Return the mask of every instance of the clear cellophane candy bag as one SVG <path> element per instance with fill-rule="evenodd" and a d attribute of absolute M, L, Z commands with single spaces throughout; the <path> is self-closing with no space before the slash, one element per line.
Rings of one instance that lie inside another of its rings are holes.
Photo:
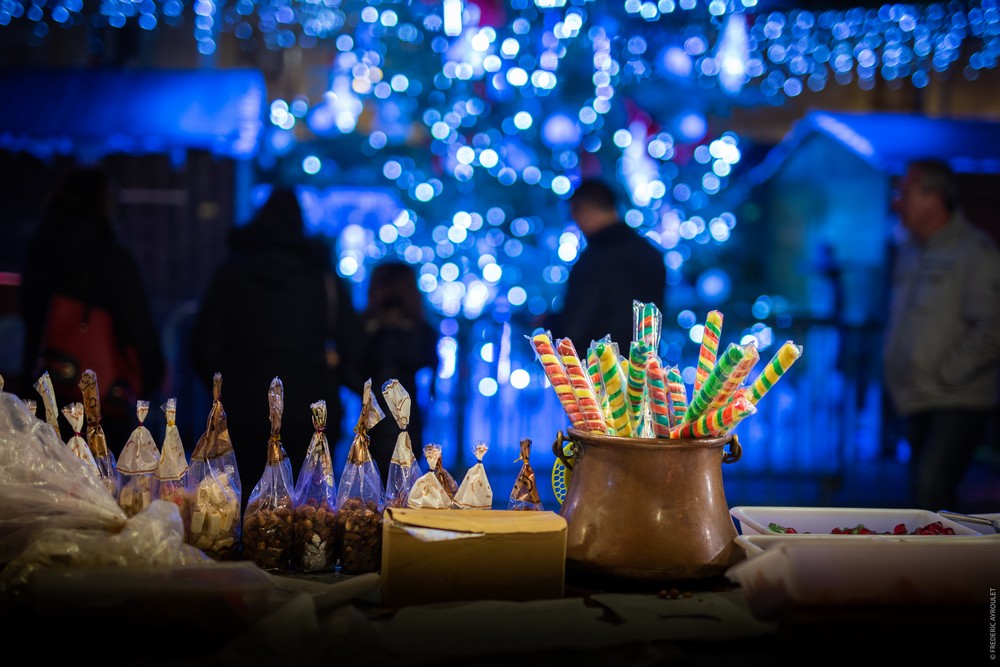
<path fill-rule="evenodd" d="M 221 374 L 216 372 L 213 383 L 213 404 L 208 417 L 206 430 L 199 439 L 192 454 L 189 471 L 192 485 L 191 516 L 189 543 L 200 549 L 215 560 L 235 560 L 240 558 L 242 527 L 241 505 L 242 501 L 241 485 L 232 444 L 229 435 L 226 415 L 221 400 Z"/>
<path fill-rule="evenodd" d="M 40 396 L 44 407 L 46 422 L 52 426 L 55 430 L 57 435 L 61 437 L 58 419 L 59 412 L 52 382 L 47 370 L 38 379 L 35 383 L 34 387 Z"/>
<path fill-rule="evenodd" d="M 520 456 L 518 460 L 524 462 L 517 477 L 509 498 L 508 510 L 543 510 L 536 484 L 535 474 L 530 464 L 530 455 L 531 439 L 522 439 L 520 443 Z"/>
<path fill-rule="evenodd" d="M 119 478 L 116 458 L 113 452 L 109 449 L 101 422 L 100 398 L 96 373 L 92 369 L 87 369 L 82 373 L 79 385 L 83 397 L 84 411 L 87 419 L 86 434 L 87 443 L 92 455 L 100 477 L 112 496 L 118 500 Z"/>
<path fill-rule="evenodd" d="M 299 571 L 310 572 L 332 571 L 336 563 L 336 529 L 337 491 L 328 440 L 325 432 L 328 412 L 326 402 L 321 400 L 311 404 L 312 422 L 315 430 L 306 453 L 294 490 L 294 536 L 291 566 Z"/>
<path fill-rule="evenodd" d="M 117 465 L 120 481 L 118 496 L 119 504 L 127 516 L 131 518 L 150 505 L 157 496 L 157 485 L 156 472 L 160 458 L 160 453 L 151 433 L 143 424 L 148 412 L 150 402 L 141 400 L 136 402 L 136 411 L 139 424 L 133 431 L 123 449 Z"/>
<path fill-rule="evenodd" d="M 455 495 L 454 500 L 456 507 L 463 509 L 492 509 L 493 495 L 492 489 L 487 477 L 482 461 L 488 447 L 483 441 L 474 446 L 474 454 L 477 461 L 466 473 Z"/>
<path fill-rule="evenodd" d="M 387 476 L 386 499 L 386 507 L 406 507 L 409 493 L 421 474 L 419 463 L 414 454 L 409 434 L 406 430 L 408 425 L 411 406 L 411 399 L 405 388 L 395 379 L 391 379 L 383 385 L 382 392 L 391 413 L 400 429 L 391 459 Z"/>
<path fill-rule="evenodd" d="M 188 540 L 190 532 L 192 487 L 189 467 L 182 441 L 176 422 L 176 398 L 171 396 L 161 408 L 165 412 L 166 426 L 165 433 L 159 461 L 156 472 L 157 483 L 157 498 L 170 502 L 177 506 L 184 525 L 184 538 Z"/>
<path fill-rule="evenodd" d="M 356 574 L 379 571 L 381 565 L 382 533 L 384 494 L 379 470 L 370 453 L 368 430 L 384 418 L 384 414 L 373 396 L 370 378 L 364 385 L 361 413 L 354 429 L 355 433 L 338 489 L 337 533 L 339 557 L 343 573 Z"/>
<path fill-rule="evenodd" d="M 85 410 L 82 403 L 78 402 L 63 406 L 62 413 L 74 433 L 67 442 L 68 447 L 72 450 L 75 455 L 93 467 L 94 471 L 99 475 L 99 471 L 89 446 L 82 433 L 85 420 Z"/>
<path fill-rule="evenodd" d="M 243 523 L 243 558 L 253 562 L 260 568 L 272 572 L 284 572 L 290 564 L 294 530 L 293 520 L 292 491 L 294 487 L 290 461 L 281 443 L 280 429 L 283 410 L 283 386 L 280 379 L 275 376 L 270 386 L 268 395 L 271 432 L 267 445 L 267 461 L 262 476 L 249 497 Z"/>
<path fill-rule="evenodd" d="M 409 493 L 407 500 L 407 507 L 429 509 L 447 509 L 452 507 L 454 503 L 454 493 L 450 493 L 444 485 L 436 471 L 440 466 L 440 460 L 442 453 L 442 445 L 428 444 L 422 449 L 429 468 L 428 472 L 418 478 Z"/>

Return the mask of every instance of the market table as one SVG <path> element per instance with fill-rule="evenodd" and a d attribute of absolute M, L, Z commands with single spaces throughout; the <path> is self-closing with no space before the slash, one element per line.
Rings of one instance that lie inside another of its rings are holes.
<path fill-rule="evenodd" d="M 179 572 L 115 573 L 109 570 L 53 570 L 41 576 L 28 597 L 4 605 L 3 634 L 36 655 L 92 663 L 242 665 L 327 664 L 350 665 L 554 665 L 763 664 L 855 656 L 922 657 L 925 652 L 945 647 L 953 659 L 989 660 L 989 606 L 936 608 L 913 604 L 892 607 L 787 609 L 770 621 L 752 615 L 742 589 L 723 578 L 663 585 L 602 580 L 568 571 L 564 598 L 515 602 L 489 600 L 421 605 L 392 609 L 381 606 L 378 574 L 269 575 L 247 563 L 231 563 Z"/>

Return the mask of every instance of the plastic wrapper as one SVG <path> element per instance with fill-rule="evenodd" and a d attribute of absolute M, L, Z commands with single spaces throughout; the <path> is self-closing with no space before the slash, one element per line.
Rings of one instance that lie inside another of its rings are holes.
<path fill-rule="evenodd" d="M 481 442 L 475 446 L 474 451 L 477 463 L 468 470 L 454 498 L 455 505 L 462 509 L 492 509 L 493 493 L 482 460 L 489 447 L 485 443 Z"/>
<path fill-rule="evenodd" d="M 29 416 L 23 402 L 12 394 L 0 392 L 0 564 L 7 563 L 20 554 L 38 533 L 48 528 L 117 530 L 125 524 L 126 517 L 93 465 L 77 456 L 46 424 Z"/>
<path fill-rule="evenodd" d="M 100 477 L 104 482 L 110 494 L 117 499 L 117 495 L 120 484 L 116 458 L 113 452 L 108 447 L 101 422 L 100 397 L 96 373 L 92 369 L 87 369 L 82 373 L 79 384 L 83 397 L 84 409 L 87 421 L 86 432 L 86 439 L 97 468 Z"/>
<path fill-rule="evenodd" d="M 113 525 L 83 528 L 53 527 L 43 530 L 19 556 L 10 562 L 0 575 L 0 590 L 11 596 L 26 594 L 26 586 L 35 572 L 44 568 L 109 566 L 131 567 L 148 566 L 169 567 L 202 564 L 210 560 L 201 552 L 183 542 L 183 523 L 175 505 L 157 499 L 143 512 L 119 526 Z"/>
<path fill-rule="evenodd" d="M 243 522 L 243 557 L 265 570 L 272 572 L 284 572 L 290 564 L 294 530 L 293 519 L 292 491 L 293 487 L 290 462 L 282 445 L 280 433 L 283 410 L 283 384 L 276 376 L 271 383 L 268 394 L 271 431 L 267 445 L 267 461 L 261 478 L 250 495 Z"/>
<path fill-rule="evenodd" d="M 118 497 L 119 504 L 130 519 L 148 506 L 157 496 L 158 489 L 156 475 L 160 454 L 151 433 L 143 424 L 149 408 L 148 401 L 136 401 L 136 410 L 139 424 L 133 431 L 122 452 L 117 465 L 120 482 Z"/>
<path fill-rule="evenodd" d="M 208 418 L 207 428 L 200 438 L 192 454 L 190 465 L 192 492 L 189 543 L 203 551 L 216 560 L 237 560 L 240 554 L 242 527 L 241 505 L 242 501 L 241 486 L 233 446 L 229 437 L 226 415 L 221 400 L 222 374 L 215 373 L 213 385 L 213 403 Z"/>
<path fill-rule="evenodd" d="M 157 481 L 157 498 L 171 502 L 177 506 L 184 525 L 185 541 L 189 538 L 191 514 L 191 480 L 188 463 L 180 434 L 176 424 L 176 398 L 170 397 L 161 408 L 165 412 L 166 425 L 164 438 L 159 461 L 155 474 Z"/>
<path fill-rule="evenodd" d="M 608 399 L 611 434 L 621 437 L 633 437 L 632 428 L 626 392 L 627 377 L 622 367 L 618 344 L 613 342 L 607 336 L 598 341 L 593 341 L 591 346 L 594 351 L 594 356 L 599 365 L 600 379 L 604 394 Z"/>
<path fill-rule="evenodd" d="M 58 418 L 59 412 L 52 382 L 47 370 L 35 382 L 34 387 L 40 396 L 44 407 L 45 417 L 45 421 L 53 427 L 57 434 L 61 433 Z"/>
<path fill-rule="evenodd" d="M 412 508 L 435 509 L 449 509 L 454 505 L 453 497 L 444 486 L 435 471 L 440 464 L 442 449 L 440 445 L 429 444 L 424 447 L 424 454 L 429 466 L 428 472 L 418 478 L 408 495 L 407 506 Z"/>
<path fill-rule="evenodd" d="M 37 402 L 33 399 L 23 399 L 27 411 L 30 416 L 37 418 Z"/>
<path fill-rule="evenodd" d="M 294 491 L 294 530 L 291 566 L 301 572 L 320 572 L 333 570 L 336 563 L 336 529 L 337 491 L 328 440 L 325 432 L 328 413 L 326 402 L 321 400 L 311 404 L 312 420 L 315 432 L 311 439 Z"/>
<path fill-rule="evenodd" d="M 536 484 L 535 475 L 530 463 L 530 455 L 531 439 L 522 439 L 520 443 L 520 456 L 518 460 L 524 462 L 516 479 L 509 498 L 508 510 L 543 510 Z"/>
<path fill-rule="evenodd" d="M 406 507 L 409 493 L 421 474 L 419 464 L 413 453 L 411 439 L 406 429 L 408 425 L 411 407 L 411 399 L 405 388 L 395 379 L 391 379 L 382 386 L 383 395 L 392 415 L 401 431 L 398 435 L 387 475 L 386 507 Z"/>
<path fill-rule="evenodd" d="M 85 415 L 84 405 L 78 402 L 64 406 L 62 412 L 64 417 L 70 425 L 73 434 L 67 444 L 70 450 L 79 458 L 91 466 L 96 474 L 99 474 L 96 463 L 88 445 L 82 433 L 84 427 Z"/>
<path fill-rule="evenodd" d="M 379 469 L 370 455 L 368 430 L 380 421 L 385 416 L 373 397 L 370 378 L 365 384 L 362 397 L 361 413 L 354 429 L 355 433 L 338 489 L 337 535 L 338 539 L 338 550 L 342 573 L 355 574 L 378 571 L 381 565 L 382 533 L 384 494 Z"/>

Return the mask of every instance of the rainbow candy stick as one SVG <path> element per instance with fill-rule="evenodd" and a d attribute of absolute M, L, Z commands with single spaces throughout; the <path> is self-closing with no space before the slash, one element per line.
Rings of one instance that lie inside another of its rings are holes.
<path fill-rule="evenodd" d="M 647 343 L 651 350 L 657 350 L 661 333 L 662 315 L 655 303 L 645 303 L 634 300 L 633 305 L 634 327 L 634 340 L 641 340 Z"/>
<path fill-rule="evenodd" d="M 627 395 L 630 419 L 633 433 L 639 433 L 643 420 L 643 390 L 645 385 L 646 365 L 650 349 L 646 342 L 641 340 L 631 342 L 627 379 Z"/>
<path fill-rule="evenodd" d="M 723 406 L 733 398 L 734 394 L 740 387 L 760 358 L 755 339 L 742 346 L 745 355 L 724 383 L 719 393 L 709 406 L 708 412 Z"/>
<path fill-rule="evenodd" d="M 783 344 L 749 387 L 751 394 L 751 400 L 755 405 L 765 395 L 801 355 L 803 351 L 802 346 L 794 344 L 790 339 Z"/>
<path fill-rule="evenodd" d="M 653 430 L 656 437 L 669 438 L 671 425 L 671 400 L 667 390 L 666 373 L 659 358 L 655 353 L 651 352 L 648 357 L 646 368 L 646 386 L 650 398 L 653 421 Z"/>
<path fill-rule="evenodd" d="M 540 362 L 549 381 L 552 385 L 573 427 L 583 429 L 584 425 L 584 418 L 575 398 L 573 390 L 565 370 L 553 349 L 551 336 L 547 333 L 540 333 L 532 336 L 531 341 Z"/>
<path fill-rule="evenodd" d="M 670 432 L 670 438 L 702 438 L 727 433 L 733 429 L 737 423 L 747 416 L 756 412 L 756 408 L 746 395 L 739 395 L 724 406 L 706 413 L 695 420 L 674 428 Z"/>
<path fill-rule="evenodd" d="M 720 342 L 723 316 L 720 311 L 714 310 L 709 312 L 707 316 L 700 348 L 695 380 L 693 389 L 695 393 L 699 391 L 715 365 Z"/>
<path fill-rule="evenodd" d="M 611 420 L 610 416 L 611 412 L 607 395 L 602 384 L 599 361 L 596 353 L 595 344 L 592 344 L 587 350 L 587 367 L 592 385 L 599 400 L 606 427 L 611 427 Z"/>
<path fill-rule="evenodd" d="M 596 352 L 599 362 L 602 382 L 608 397 L 611 412 L 612 428 L 615 435 L 623 437 L 631 437 L 632 433 L 624 389 L 623 375 L 618 356 L 617 346 L 611 343 L 599 342 L 596 346 Z"/>
<path fill-rule="evenodd" d="M 674 426 L 679 425 L 683 420 L 688 408 L 688 403 L 686 387 L 677 365 L 667 369 L 667 384 L 671 400 L 672 407 L 671 414 L 671 424 Z"/>
<path fill-rule="evenodd" d="M 578 405 L 582 414 L 586 430 L 590 432 L 607 433 L 605 421 L 596 394 L 588 376 L 584 371 L 579 356 L 571 339 L 567 338 L 562 338 L 556 341 L 556 348 L 561 359 Z"/>
<path fill-rule="evenodd" d="M 723 354 L 718 359 L 701 388 L 695 392 L 684 418 L 683 422 L 693 422 L 707 412 L 712 402 L 719 393 L 728 378 L 732 375 L 738 364 L 742 361 L 746 354 L 742 347 L 734 343 L 730 343 Z"/>

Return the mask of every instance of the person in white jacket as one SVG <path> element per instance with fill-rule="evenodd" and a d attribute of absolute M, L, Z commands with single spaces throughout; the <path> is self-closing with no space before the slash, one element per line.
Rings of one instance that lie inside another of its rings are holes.
<path fill-rule="evenodd" d="M 917 508 L 932 510 L 960 508 L 959 489 L 978 445 L 985 443 L 1000 404 L 1000 251 L 986 231 L 969 223 L 961 212 L 955 175 L 946 163 L 939 160 L 918 160 L 909 164 L 892 205 L 908 235 L 899 250 L 892 276 L 892 296 L 884 353 L 884 381 L 911 447 L 910 480 L 912 499 Z"/>

